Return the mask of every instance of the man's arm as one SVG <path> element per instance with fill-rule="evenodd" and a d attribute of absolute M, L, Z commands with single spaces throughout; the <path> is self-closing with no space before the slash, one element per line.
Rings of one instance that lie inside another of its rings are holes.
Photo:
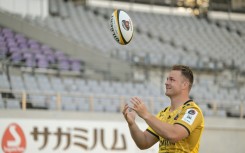
<path fill-rule="evenodd" d="M 138 147 L 138 148 L 143 149 L 147 149 L 154 145 L 157 141 L 158 143 L 158 139 L 153 135 L 147 131 L 144 131 L 144 132 L 140 130 L 136 124 L 132 124 L 134 125 L 129 125 L 130 132 L 132 137 L 134 141 Z"/>
<path fill-rule="evenodd" d="M 127 111 L 131 108 L 128 107 L 128 105 L 125 105 L 123 112 L 123 114 L 126 120 L 127 121 L 131 136 L 135 143 L 138 147 L 140 149 L 147 149 L 154 145 L 158 141 L 157 137 L 153 135 L 147 131 L 145 131 L 143 132 L 138 126 L 135 121 L 135 117 L 136 113 L 133 111 Z"/>
<path fill-rule="evenodd" d="M 189 134 L 188 130 L 183 126 L 178 124 L 174 124 L 174 125 L 166 123 L 163 122 L 158 119 L 154 116 L 150 114 L 149 114 L 143 118 L 150 127 L 160 136 L 168 140 L 173 143 L 174 143 L 187 137 Z"/>
<path fill-rule="evenodd" d="M 136 97 L 132 97 L 131 101 L 134 105 L 134 108 L 133 108 L 141 118 L 145 120 L 148 125 L 160 136 L 168 140 L 173 143 L 174 143 L 182 139 L 183 139 L 189 135 L 189 131 L 183 126 L 179 124 L 174 124 L 174 125 L 167 123 L 161 121 L 154 116 L 148 112 L 146 107 L 140 98 Z"/>

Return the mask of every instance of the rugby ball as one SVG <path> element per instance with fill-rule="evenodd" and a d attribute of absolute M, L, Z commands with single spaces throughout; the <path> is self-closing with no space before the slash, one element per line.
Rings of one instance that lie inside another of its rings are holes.
<path fill-rule="evenodd" d="M 116 9 L 112 14 L 110 20 L 110 31 L 111 31 L 114 38 L 119 44 L 124 45 L 128 44 L 131 40 L 133 36 L 133 23 L 130 17 L 125 11 Z"/>

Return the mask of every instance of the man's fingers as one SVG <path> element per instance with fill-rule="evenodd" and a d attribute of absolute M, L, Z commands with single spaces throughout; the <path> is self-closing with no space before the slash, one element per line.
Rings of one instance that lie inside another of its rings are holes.
<path fill-rule="evenodd" d="M 125 114 L 127 109 L 128 109 L 128 104 L 125 104 L 124 108 L 123 109 L 122 113 Z"/>
<path fill-rule="evenodd" d="M 139 97 L 135 97 L 135 98 L 138 102 L 142 103 L 142 101 Z"/>
<path fill-rule="evenodd" d="M 143 104 L 142 100 L 138 97 L 132 97 L 130 101 L 130 102 L 134 104 L 134 108 L 138 108 L 139 105 Z"/>
<path fill-rule="evenodd" d="M 130 102 L 134 104 L 134 106 L 136 106 L 140 104 L 138 100 L 133 97 L 134 98 L 131 98 Z"/>

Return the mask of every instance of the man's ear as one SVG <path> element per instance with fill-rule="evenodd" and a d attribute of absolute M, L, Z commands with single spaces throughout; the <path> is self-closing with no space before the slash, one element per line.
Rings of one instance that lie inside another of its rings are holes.
<path fill-rule="evenodd" d="M 183 89 L 185 89 L 189 88 L 189 83 L 186 79 L 183 83 Z"/>

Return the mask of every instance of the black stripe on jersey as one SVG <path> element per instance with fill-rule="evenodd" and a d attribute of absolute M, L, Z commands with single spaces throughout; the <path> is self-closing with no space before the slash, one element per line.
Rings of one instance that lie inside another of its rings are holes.
<path fill-rule="evenodd" d="M 180 123 L 175 123 L 173 124 L 178 124 L 184 127 L 187 131 L 190 136 L 190 132 L 188 128 L 184 125 Z"/>
<path fill-rule="evenodd" d="M 145 131 L 147 131 L 156 137 L 157 137 L 158 140 L 159 138 L 160 137 L 148 129 Z"/>
<path fill-rule="evenodd" d="M 186 101 L 184 104 L 184 105 L 189 104 L 187 103 L 194 101 L 190 99 L 191 100 Z"/>
<path fill-rule="evenodd" d="M 163 112 L 165 112 L 166 111 L 168 107 L 166 107 Z"/>

